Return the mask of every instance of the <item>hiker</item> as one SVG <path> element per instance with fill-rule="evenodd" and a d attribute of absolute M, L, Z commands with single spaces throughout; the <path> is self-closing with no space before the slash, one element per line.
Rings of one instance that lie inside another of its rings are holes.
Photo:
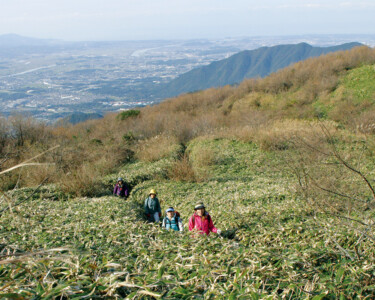
<path fill-rule="evenodd" d="M 168 230 L 172 229 L 173 230 L 183 232 L 183 224 L 179 214 L 177 211 L 175 211 L 173 207 L 169 207 L 166 211 L 166 215 L 162 223 L 162 228 L 164 228 Z"/>
<path fill-rule="evenodd" d="M 191 231 L 195 229 L 198 230 L 199 234 L 203 234 L 205 233 L 208 235 L 212 232 L 219 234 L 222 232 L 219 229 L 215 228 L 211 217 L 207 211 L 206 212 L 205 207 L 203 203 L 202 202 L 197 204 L 194 208 L 195 211 L 193 215 L 190 217 L 189 222 L 189 231 Z"/>
<path fill-rule="evenodd" d="M 145 199 L 144 207 L 145 213 L 149 222 L 159 222 L 161 215 L 161 210 L 160 203 L 157 197 L 156 196 L 156 192 L 154 189 L 150 189 L 149 197 Z"/>
<path fill-rule="evenodd" d="M 128 189 L 123 180 L 120 176 L 117 180 L 117 183 L 116 183 L 114 188 L 113 195 L 120 197 L 128 197 Z"/>

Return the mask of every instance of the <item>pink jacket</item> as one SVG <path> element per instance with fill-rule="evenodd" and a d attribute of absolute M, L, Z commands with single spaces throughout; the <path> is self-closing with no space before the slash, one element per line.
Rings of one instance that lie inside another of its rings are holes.
<path fill-rule="evenodd" d="M 196 214 L 194 213 L 192 217 L 190 217 L 189 222 L 189 231 L 192 231 L 194 228 L 197 229 L 200 234 L 206 233 L 208 235 L 212 232 L 217 233 L 217 228 L 215 228 L 211 217 L 207 212 L 205 212 L 204 219 L 202 223 L 202 218 Z"/>

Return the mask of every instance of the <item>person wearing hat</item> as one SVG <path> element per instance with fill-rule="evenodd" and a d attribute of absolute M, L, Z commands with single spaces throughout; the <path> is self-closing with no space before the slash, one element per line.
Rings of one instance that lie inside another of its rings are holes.
<path fill-rule="evenodd" d="M 182 220 L 179 215 L 174 209 L 173 207 L 169 207 L 166 211 L 166 216 L 163 220 L 162 224 L 162 228 L 164 228 L 168 230 L 172 229 L 173 230 L 183 232 L 183 225 Z"/>
<path fill-rule="evenodd" d="M 211 231 L 212 232 L 220 234 L 222 232 L 221 231 L 217 229 L 214 225 L 211 217 L 207 211 L 205 209 L 205 205 L 201 202 L 194 206 L 194 214 L 190 217 L 189 222 L 189 231 L 197 230 L 199 234 L 205 234 L 209 235 Z"/>
<path fill-rule="evenodd" d="M 117 180 L 117 183 L 116 183 L 114 188 L 113 195 L 120 197 L 128 197 L 128 189 L 123 180 L 120 176 Z"/>
<path fill-rule="evenodd" d="M 156 196 L 156 191 L 153 189 L 151 189 L 149 195 L 146 199 L 144 205 L 144 207 L 145 213 L 149 222 L 159 222 L 161 215 L 161 210 L 160 203 L 157 197 Z"/>

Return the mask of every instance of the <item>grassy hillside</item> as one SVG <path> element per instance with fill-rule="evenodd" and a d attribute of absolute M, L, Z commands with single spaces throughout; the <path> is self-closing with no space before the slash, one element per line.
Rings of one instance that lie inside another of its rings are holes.
<path fill-rule="evenodd" d="M 25 299 L 81 298 L 176 299 L 373 299 L 375 293 L 374 228 L 375 206 L 374 177 L 375 139 L 373 135 L 373 80 L 375 57 L 373 49 L 362 48 L 301 62 L 261 80 L 244 82 L 236 88 L 213 89 L 168 100 L 159 105 L 117 115 L 108 115 L 104 118 L 65 128 L 49 128 L 30 120 L 15 117 L 9 120 L 0 119 L 1 171 L 33 157 L 58 144 L 58 148 L 30 161 L 54 165 L 25 166 L 1 175 L 0 270 L 0 294 L 2 298 Z M 180 212 L 185 226 L 196 202 L 203 201 L 222 234 L 198 237 L 188 233 L 165 232 L 157 225 L 144 222 L 143 202 L 150 188 L 157 189 L 163 210 L 172 205 Z M 118 199 L 110 195 L 115 180 L 120 175 L 132 187 L 129 200 Z"/>
<path fill-rule="evenodd" d="M 332 299 L 339 297 L 373 296 L 374 250 L 372 241 L 362 241 L 360 248 L 361 257 L 353 261 L 340 252 L 335 242 L 346 248 L 358 239 L 358 235 L 350 230 L 341 228 L 328 216 L 317 212 L 293 192 L 294 181 L 288 173 L 277 169 L 278 159 L 277 153 L 262 151 L 256 144 L 227 139 L 208 138 L 192 141 L 187 148 L 197 172 L 205 174 L 206 180 L 199 182 L 180 182 L 164 179 L 167 167 L 164 160 L 146 163 L 142 166 L 137 162 L 126 166 L 117 173 L 103 181 L 122 175 L 130 182 L 134 182 L 135 178 L 143 178 L 133 189 L 129 201 L 107 196 L 96 198 L 80 198 L 54 201 L 48 200 L 49 190 L 44 189 L 27 202 L 3 214 L 1 229 L 3 245 L 0 282 L 3 287 L 2 296 L 20 299 L 62 297 L 109 297 L 182 299 L 197 298 L 287 298 L 295 299 L 318 297 Z M 157 188 L 164 209 L 172 205 L 181 212 L 185 227 L 195 202 L 203 200 L 207 206 L 217 227 L 223 230 L 222 236 L 194 237 L 187 232 L 181 234 L 162 231 L 159 226 L 143 222 L 142 203 L 150 188 Z M 214 158 L 210 163 L 199 161 L 200 156 L 208 157 L 211 152 Z M 322 226 L 323 222 L 331 225 L 328 229 Z M 19 190 L 17 199 L 24 197 Z M 331 236 L 331 230 L 335 235 L 335 240 Z"/>

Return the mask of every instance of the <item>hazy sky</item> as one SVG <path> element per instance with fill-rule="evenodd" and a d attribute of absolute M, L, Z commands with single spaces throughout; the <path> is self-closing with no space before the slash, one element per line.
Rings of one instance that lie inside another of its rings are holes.
<path fill-rule="evenodd" d="M 67 40 L 120 40 L 208 38 L 236 37 L 243 36 L 322 34 L 375 34 L 375 0 L 359 0 L 355 1 L 335 0 L 218 0 L 0 0 L 0 34 L 12 33 L 39 38 L 55 38 Z"/>

